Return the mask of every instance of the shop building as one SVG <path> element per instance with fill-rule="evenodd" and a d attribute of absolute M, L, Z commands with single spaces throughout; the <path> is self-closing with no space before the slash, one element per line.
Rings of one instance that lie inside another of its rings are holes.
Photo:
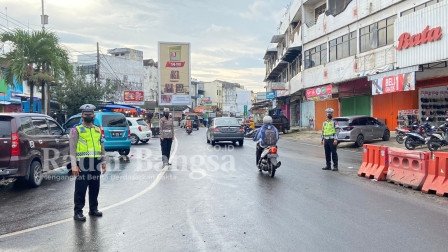
<path fill-rule="evenodd" d="M 286 93 L 276 97 L 276 101 L 283 100 L 282 109 L 288 109 L 291 122 L 297 121 L 298 126 L 320 129 L 325 117 L 324 109 L 331 106 L 335 111 L 335 116 L 364 115 L 373 116 L 384 122 L 393 130 L 398 124 L 399 111 L 414 111 L 419 108 L 420 115 L 440 115 L 445 104 L 434 104 L 436 99 L 442 103 L 446 78 L 447 42 L 443 34 L 446 28 L 447 17 L 446 0 L 418 1 L 376 1 L 296 0 L 291 5 L 281 21 L 277 34 L 272 37 L 271 44 L 265 55 L 267 91 L 272 91 L 275 82 L 284 83 Z M 428 92 L 438 92 L 438 97 L 431 97 L 428 105 L 424 96 L 428 96 Z M 413 88 L 404 84 L 413 81 Z M 438 87 L 438 90 L 424 89 Z"/>

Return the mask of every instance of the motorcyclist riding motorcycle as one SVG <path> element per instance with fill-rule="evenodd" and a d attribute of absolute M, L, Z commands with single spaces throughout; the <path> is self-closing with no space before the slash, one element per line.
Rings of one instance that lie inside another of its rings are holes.
<path fill-rule="evenodd" d="M 190 120 L 190 117 L 187 117 L 185 121 L 185 128 L 187 133 L 190 134 L 191 134 L 192 130 L 192 120 Z"/>
<path fill-rule="evenodd" d="M 270 146 L 276 146 L 276 142 L 277 142 L 279 138 L 279 134 L 277 129 L 276 127 L 272 125 L 272 117 L 266 115 L 263 119 L 263 126 L 259 129 L 257 131 L 253 139 L 253 140 L 257 142 L 256 149 L 256 162 L 257 166 L 258 166 L 261 155 L 264 149 Z M 274 145 L 273 143 L 268 144 L 266 140 L 266 131 L 273 129 L 275 133 L 275 141 Z"/>

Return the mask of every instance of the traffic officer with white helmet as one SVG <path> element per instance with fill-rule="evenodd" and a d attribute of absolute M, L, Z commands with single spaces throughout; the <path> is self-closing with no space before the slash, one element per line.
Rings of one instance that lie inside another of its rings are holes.
<path fill-rule="evenodd" d="M 93 124 L 95 106 L 91 104 L 85 104 L 80 107 L 82 114 L 82 123 L 74 126 L 71 130 L 70 135 L 70 150 L 72 173 L 76 177 L 74 197 L 74 219 L 78 221 L 84 221 L 87 219 L 83 214 L 83 208 L 85 204 L 85 199 L 88 186 L 89 188 L 89 215 L 97 217 L 102 217 L 102 212 L 98 211 L 98 197 L 100 186 L 100 174 L 106 172 L 105 153 L 103 141 L 100 127 Z"/>
<path fill-rule="evenodd" d="M 338 157 L 337 150 L 338 138 L 336 129 L 337 123 L 336 121 L 332 120 L 334 110 L 331 108 L 327 108 L 325 111 L 327 115 L 327 120 L 324 121 L 322 129 L 322 138 L 321 142 L 324 146 L 325 153 L 326 159 L 326 166 L 321 169 L 324 170 L 331 170 L 331 158 L 333 161 L 333 171 L 338 171 Z"/>

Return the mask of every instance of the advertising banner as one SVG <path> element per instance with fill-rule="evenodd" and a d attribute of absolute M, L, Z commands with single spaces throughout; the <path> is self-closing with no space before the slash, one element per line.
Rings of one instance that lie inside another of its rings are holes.
<path fill-rule="evenodd" d="M 135 104 L 143 104 L 144 102 L 144 92 L 142 91 L 124 91 L 124 95 L 123 99 L 124 103 Z"/>
<path fill-rule="evenodd" d="M 159 42 L 159 105 L 190 105 L 190 96 L 189 92 L 191 71 L 190 70 L 190 43 L 185 43 Z"/>
<path fill-rule="evenodd" d="M 323 86 L 309 89 L 306 90 L 306 96 L 307 100 L 324 100 L 330 98 L 332 98 L 332 86 L 331 84 Z"/>
<path fill-rule="evenodd" d="M 372 95 L 384 94 L 389 93 L 405 91 L 415 90 L 415 71 L 410 73 L 401 74 L 379 78 L 381 79 L 372 80 Z"/>

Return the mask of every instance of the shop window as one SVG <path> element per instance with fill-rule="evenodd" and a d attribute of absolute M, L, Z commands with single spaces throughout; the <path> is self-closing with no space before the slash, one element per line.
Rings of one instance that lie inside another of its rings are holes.
<path fill-rule="evenodd" d="M 357 36 L 356 31 L 350 33 L 332 40 L 329 42 L 329 46 L 330 62 L 333 61 L 347 57 L 356 54 L 356 48 Z"/>
<path fill-rule="evenodd" d="M 305 68 L 309 68 L 327 63 L 327 47 L 326 43 L 324 43 L 320 45 L 306 51 L 305 52 Z"/>
<path fill-rule="evenodd" d="M 431 1 L 418 5 L 410 9 L 406 10 L 402 12 L 401 11 L 401 16 L 404 16 L 419 10 L 434 4 L 445 1 L 446 0 L 431 0 Z"/>
<path fill-rule="evenodd" d="M 360 29 L 360 52 L 364 52 L 380 47 L 394 43 L 394 22 L 397 16 L 392 16 Z"/>

